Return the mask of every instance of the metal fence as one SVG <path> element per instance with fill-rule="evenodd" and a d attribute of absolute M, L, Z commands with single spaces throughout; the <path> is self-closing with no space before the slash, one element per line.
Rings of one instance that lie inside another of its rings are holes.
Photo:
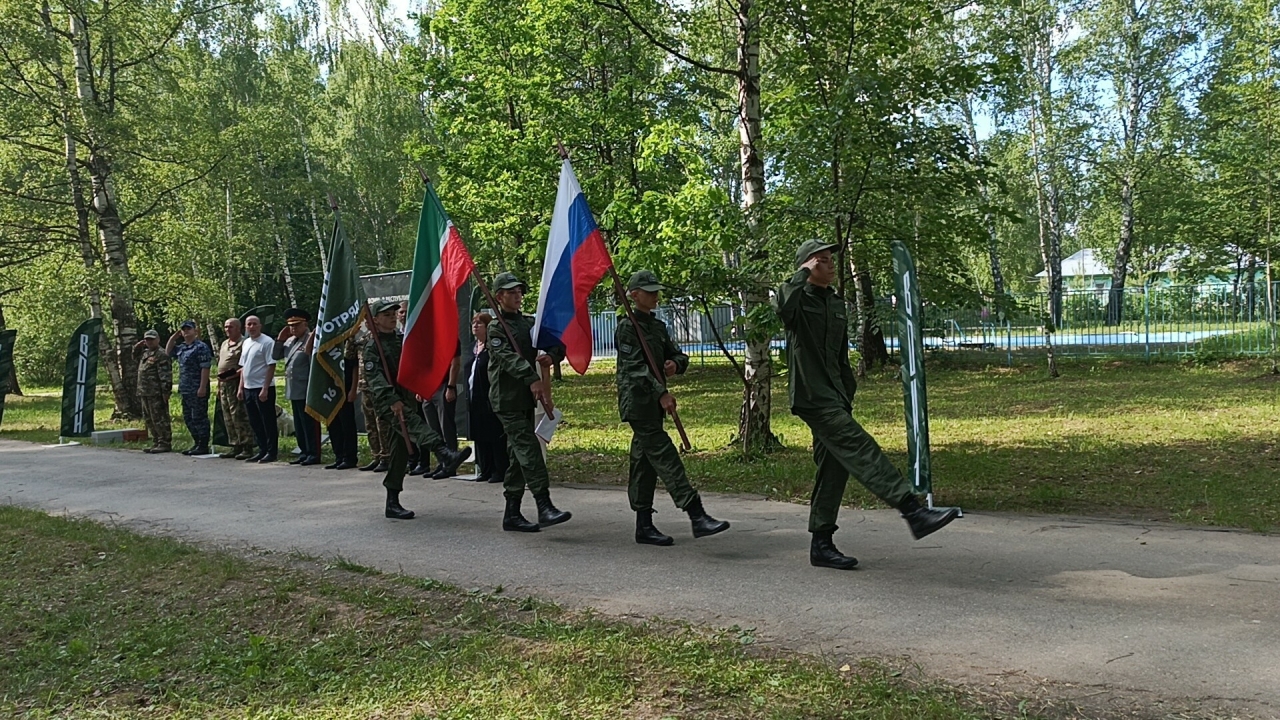
<path fill-rule="evenodd" d="M 1157 358 L 1200 354 L 1229 356 L 1264 355 L 1276 352 L 1275 303 L 1280 296 L 1280 280 L 1268 290 L 1266 282 L 1231 284 L 1158 286 L 1125 288 L 1119 320 L 1109 319 L 1109 289 L 1072 289 L 1063 293 L 1058 326 L 1046 339 L 1045 324 L 1049 316 L 1049 293 L 1016 294 L 1000 306 L 952 307 L 925 304 L 925 349 L 935 352 L 974 351 L 990 353 L 1012 364 L 1014 357 L 1046 353 L 1050 342 L 1056 356 L 1107 356 Z M 737 322 L 743 310 L 725 305 L 711 307 L 710 318 L 699 305 L 674 302 L 658 308 L 657 315 L 666 322 L 676 343 L 696 361 L 724 358 L 716 334 L 733 355 L 741 360 L 746 351 Z M 615 358 L 614 336 L 617 320 L 614 310 L 592 314 L 594 357 Z M 890 354 L 897 352 L 897 320 L 892 297 L 877 301 L 877 319 Z M 851 327 L 852 349 L 857 349 L 856 328 Z M 784 346 L 780 336 L 773 340 L 775 349 Z M 850 313 L 851 322 L 856 322 L 856 313 Z"/>

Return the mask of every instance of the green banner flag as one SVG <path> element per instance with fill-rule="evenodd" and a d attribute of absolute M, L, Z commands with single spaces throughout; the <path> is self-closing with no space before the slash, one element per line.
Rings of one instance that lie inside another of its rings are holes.
<path fill-rule="evenodd" d="M 9 330 L 0 330 L 0 424 L 2 426 L 6 396 L 11 389 L 9 383 L 13 368 L 13 352 L 17 331 L 9 328 Z"/>
<path fill-rule="evenodd" d="M 347 393 L 344 358 L 344 343 L 358 331 L 366 310 L 367 300 L 361 283 L 352 249 L 341 226 L 340 217 L 335 207 L 333 233 L 328 258 L 329 265 L 324 276 L 320 305 L 314 329 L 314 346 L 309 373 L 306 403 L 306 412 L 318 421 L 328 424 L 332 422 L 346 401 Z"/>
<path fill-rule="evenodd" d="M 931 492 L 931 467 L 928 416 L 923 349 L 921 301 L 914 262 L 906 246 L 901 241 L 893 241 L 892 248 L 897 313 L 908 452 L 908 477 L 916 493 L 927 494 Z"/>
<path fill-rule="evenodd" d="M 94 414 L 98 358 L 98 345 L 102 327 L 102 318 L 92 318 L 79 325 L 69 342 L 64 377 L 60 436 L 65 437 L 89 437 L 94 429 Z"/>

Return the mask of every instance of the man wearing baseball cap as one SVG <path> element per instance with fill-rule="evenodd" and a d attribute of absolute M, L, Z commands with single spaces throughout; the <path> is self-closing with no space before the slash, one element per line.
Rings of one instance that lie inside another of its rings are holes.
<path fill-rule="evenodd" d="M 169 401 L 172 390 L 172 368 L 169 355 L 159 346 L 159 333 L 153 329 L 147 329 L 142 339 L 134 347 L 134 356 L 138 363 L 137 380 L 138 395 L 141 401 L 145 424 L 149 436 L 152 440 L 152 445 L 143 451 L 150 454 L 166 453 L 171 451 L 172 435 Z"/>
<path fill-rule="evenodd" d="M 210 427 L 208 410 L 210 369 L 213 361 L 212 349 L 200 338 L 198 328 L 194 320 L 186 320 L 180 324 L 180 329 L 172 334 L 166 343 L 166 354 L 177 362 L 179 370 L 178 389 L 182 405 L 184 422 L 193 439 L 193 446 L 182 453 L 186 455 L 206 455 L 210 453 Z"/>
<path fill-rule="evenodd" d="M 631 276 L 627 288 L 634 305 L 635 324 L 625 315 L 618 320 L 615 336 L 617 355 L 616 379 L 620 418 L 631 426 L 633 433 L 630 450 L 628 495 L 631 507 L 636 514 L 635 542 L 666 547 L 674 543 L 673 538 L 660 532 L 653 523 L 655 488 L 660 477 L 675 506 L 688 514 L 695 538 L 716 534 L 728 529 L 730 524 L 707 515 L 698 492 L 690 485 L 683 462 L 664 426 L 664 416 L 676 408 L 675 398 L 650 366 L 641 343 L 641 333 L 660 371 L 667 377 L 686 372 L 690 359 L 673 342 L 664 323 L 653 315 L 663 288 L 654 272 L 642 269 Z"/>
<path fill-rule="evenodd" d="M 949 524 L 958 514 L 958 509 L 928 509 L 921 506 L 911 487 L 873 439 L 850 414 L 856 383 L 849 359 L 848 316 L 844 300 L 831 288 L 837 274 L 833 251 L 838 245 L 814 239 L 801 244 L 796 257 L 797 271 L 779 289 L 773 301 L 785 327 L 791 411 L 812 429 L 816 472 L 809 523 L 811 538 L 810 561 L 813 566 L 853 570 L 858 561 L 837 551 L 832 539 L 844 491 L 850 474 L 882 500 L 899 510 L 917 540 Z"/>
<path fill-rule="evenodd" d="M 368 389 L 381 422 L 392 428 L 389 438 L 390 461 L 383 484 L 387 491 L 385 517 L 392 519 L 413 519 L 414 512 L 403 508 L 399 500 L 409 456 L 408 442 L 414 442 L 422 453 L 434 451 L 451 476 L 470 454 L 471 448 L 467 447 L 460 451 L 451 450 L 415 409 L 417 402 L 413 392 L 399 385 L 396 380 L 402 351 L 403 339 L 397 332 L 396 311 L 401 307 L 399 302 L 383 300 L 371 304 L 370 310 L 376 334 L 364 348 L 361 372 L 367 381 Z"/>

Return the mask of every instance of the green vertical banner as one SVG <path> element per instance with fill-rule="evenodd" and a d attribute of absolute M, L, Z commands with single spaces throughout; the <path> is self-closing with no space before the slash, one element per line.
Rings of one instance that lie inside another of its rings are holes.
<path fill-rule="evenodd" d="M 901 241 L 893 241 L 892 248 L 899 339 L 908 453 L 908 478 L 917 494 L 931 493 L 931 467 L 928 416 L 923 349 L 921 301 L 914 262 L 906 246 Z"/>
<path fill-rule="evenodd" d="M 13 353 L 17 330 L 11 329 L 7 330 L 0 330 L 0 425 L 2 427 L 6 395 L 10 392 L 9 381 L 13 368 Z"/>
<path fill-rule="evenodd" d="M 329 266 L 326 270 L 322 287 L 321 299 L 314 330 L 314 350 L 311 356 L 306 403 L 306 412 L 320 423 L 331 424 L 345 402 L 347 394 L 344 354 L 344 343 L 358 331 L 365 312 L 367 301 L 352 249 L 341 226 L 340 217 L 335 206 L 333 232 L 328 258 Z"/>
<path fill-rule="evenodd" d="M 64 377 L 60 436 L 65 437 L 89 437 L 94 429 L 94 414 L 97 372 L 98 368 L 98 344 L 102 329 L 102 318 L 92 318 L 79 325 L 69 342 Z"/>

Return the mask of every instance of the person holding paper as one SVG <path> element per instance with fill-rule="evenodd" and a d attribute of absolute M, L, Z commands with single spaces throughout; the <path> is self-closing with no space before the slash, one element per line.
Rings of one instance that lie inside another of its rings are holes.
<path fill-rule="evenodd" d="M 689 359 L 672 341 L 665 324 L 653 315 L 663 288 L 653 271 L 641 270 L 631 275 L 627 290 L 634 304 L 635 325 L 628 316 L 620 318 L 616 329 L 618 406 L 621 419 L 631 425 L 633 436 L 631 443 L 628 494 L 632 510 L 636 513 L 635 539 L 637 543 L 664 546 L 673 545 L 674 539 L 656 529 L 653 523 L 653 504 L 657 480 L 661 478 L 675 505 L 689 515 L 694 538 L 717 534 L 729 528 L 729 522 L 716 520 L 705 512 L 699 494 L 690 485 L 684 465 L 670 437 L 663 427 L 665 414 L 675 409 L 676 401 L 661 379 L 654 374 L 640 337 L 641 332 L 656 365 L 666 377 L 687 371 Z"/>
<path fill-rule="evenodd" d="M 503 481 L 506 504 L 502 526 L 505 531 L 536 532 L 542 527 L 563 523 L 571 518 L 571 513 L 557 509 L 550 499 L 548 470 L 535 432 L 534 409 L 538 402 L 551 406 L 549 390 L 542 380 L 539 366 L 549 366 L 560 359 L 547 354 L 538 355 L 531 338 L 534 318 L 521 313 L 521 306 L 527 286 L 510 272 L 502 272 L 494 279 L 493 287 L 500 317 L 490 323 L 488 331 L 490 402 L 507 435 L 509 465 Z M 533 523 L 524 518 L 520 509 L 526 485 L 534 497 L 538 510 L 538 523 Z M 504 324 L 509 327 L 513 337 L 509 337 Z"/>

